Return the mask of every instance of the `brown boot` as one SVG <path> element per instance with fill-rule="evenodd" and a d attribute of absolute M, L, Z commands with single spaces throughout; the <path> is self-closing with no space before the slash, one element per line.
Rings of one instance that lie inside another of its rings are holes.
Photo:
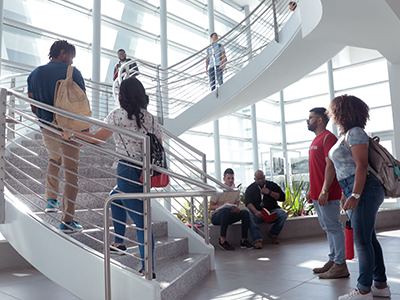
<path fill-rule="evenodd" d="M 346 263 L 338 264 L 334 263 L 334 265 L 327 271 L 318 275 L 321 279 L 327 279 L 342 278 L 349 277 L 350 275 Z"/>
<path fill-rule="evenodd" d="M 268 235 L 270 238 L 273 244 L 279 244 L 280 242 L 278 237 L 274 236 L 273 236 L 269 233 Z"/>
<path fill-rule="evenodd" d="M 314 267 L 313 272 L 318 274 L 320 273 L 323 273 L 329 270 L 334 264 L 334 262 L 330 260 L 321 268 L 315 268 Z"/>
<path fill-rule="evenodd" d="M 262 249 L 262 241 L 256 241 L 254 244 L 254 248 L 257 249 Z"/>

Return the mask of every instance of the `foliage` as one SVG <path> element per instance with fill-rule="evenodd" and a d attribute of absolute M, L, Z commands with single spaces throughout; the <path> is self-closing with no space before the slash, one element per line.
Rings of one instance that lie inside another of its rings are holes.
<path fill-rule="evenodd" d="M 306 199 L 306 195 L 309 189 L 309 184 L 305 183 L 303 178 L 298 184 L 292 177 L 292 182 L 290 183 L 286 174 L 285 179 L 285 192 L 286 198 L 282 206 L 282 208 L 286 210 L 288 214 L 288 217 L 311 215 L 315 214 L 314 206 L 308 203 Z"/>
<path fill-rule="evenodd" d="M 189 201 L 185 199 L 185 201 L 182 206 L 179 212 L 173 213 L 176 217 L 184 223 L 186 224 L 191 222 L 191 206 L 190 201 Z M 195 204 L 194 211 L 194 220 L 203 219 L 204 213 L 204 207 L 202 202 L 197 208 Z M 210 210 L 209 213 L 208 220 L 210 220 Z M 196 201 L 193 202 L 196 203 Z"/>

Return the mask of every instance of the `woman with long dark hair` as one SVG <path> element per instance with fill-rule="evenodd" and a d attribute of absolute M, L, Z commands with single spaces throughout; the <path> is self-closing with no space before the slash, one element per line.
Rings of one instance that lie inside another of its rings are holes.
<path fill-rule="evenodd" d="M 119 99 L 120 107 L 113 110 L 109 114 L 105 119 L 107 123 L 143 134 L 150 132 L 155 134 L 161 142 L 162 128 L 155 118 L 147 111 L 147 107 L 149 100 L 144 88 L 140 81 L 134 77 L 131 77 L 122 81 L 119 92 Z M 123 244 L 126 228 L 127 213 L 134 222 L 137 228 L 137 239 L 140 244 L 144 244 L 144 227 L 143 206 L 143 201 L 139 199 L 117 199 L 112 202 L 111 209 L 115 234 L 114 242 L 110 250 L 115 253 L 121 253 L 121 251 L 126 251 L 126 246 Z M 100 143 L 94 139 L 105 141 L 113 135 L 118 153 L 129 156 L 135 160 L 142 161 L 142 141 L 132 138 L 102 128 L 95 134 L 87 133 L 67 132 L 63 133 L 64 138 L 69 138 L 74 135 L 82 139 L 92 143 Z M 139 180 L 142 171 L 140 167 L 127 160 L 120 160 L 117 167 L 117 184 L 110 195 L 120 192 L 127 193 L 143 193 L 143 186 Z M 142 259 L 144 258 L 144 245 L 139 245 L 140 254 Z M 152 235 L 153 267 L 154 269 L 154 239 L 152 230 Z M 142 261 L 142 269 L 138 271 L 144 276 L 144 261 Z M 126 211 L 125 207 L 131 209 Z M 152 277 L 155 278 L 154 272 Z"/>
<path fill-rule="evenodd" d="M 349 293 L 339 297 L 339 300 L 372 300 L 373 296 L 384 297 L 390 297 L 390 291 L 387 281 L 382 249 L 376 235 L 375 222 L 378 210 L 384 199 L 385 191 L 383 185 L 368 169 L 368 154 L 369 138 L 364 129 L 369 116 L 369 107 L 360 99 L 354 96 L 344 95 L 333 99 L 329 108 L 329 113 L 334 122 L 339 128 L 341 136 L 329 152 L 329 158 L 333 161 L 338 181 L 343 191 L 342 198 L 342 208 L 348 212 L 354 229 L 354 238 L 359 260 L 359 274 L 357 287 Z"/>

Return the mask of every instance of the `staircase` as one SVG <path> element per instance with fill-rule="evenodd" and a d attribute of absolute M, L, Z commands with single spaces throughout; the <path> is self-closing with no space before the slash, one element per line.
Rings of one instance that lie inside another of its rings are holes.
<path fill-rule="evenodd" d="M 110 189 L 115 183 L 115 170 L 113 166 L 113 160 L 93 155 L 93 151 L 84 146 L 81 151 L 79 174 L 83 176 L 79 181 L 80 189 L 78 193 L 75 218 L 84 226 L 84 232 L 66 235 L 57 230 L 61 217 L 61 212 L 48 214 L 43 211 L 46 204 L 44 200 L 44 187 L 38 183 L 45 184 L 47 154 L 43 144 L 41 134 L 35 134 L 33 139 L 20 141 L 22 147 L 9 148 L 9 154 L 7 158 L 6 177 L 10 192 L 6 193 L 7 197 L 16 207 L 26 206 L 24 210 L 25 217 L 29 217 L 46 226 L 50 226 L 52 235 L 57 234 L 63 239 L 72 239 L 93 258 L 103 256 L 103 244 L 98 242 L 103 240 L 103 206 Z M 208 253 L 197 253 L 190 249 L 189 239 L 202 240 L 156 201 L 152 200 L 154 239 L 155 237 L 154 267 L 157 278 L 155 282 L 151 282 L 153 291 L 159 290 L 159 297 L 164 300 L 181 299 L 200 280 L 211 271 L 213 263 L 213 246 L 208 246 Z M 5 226 L 0 227 L 7 239 L 34 267 L 81 299 L 104 299 L 104 278 L 97 279 L 92 276 L 87 277 L 83 276 L 71 286 L 65 283 L 62 278 L 47 269 L 54 269 L 54 265 L 44 266 L 35 258 L 30 259 L 24 252 L 23 248 L 29 246 L 20 241 L 13 244 L 17 227 Z M 127 270 L 130 274 L 129 278 L 136 277 L 135 279 L 144 282 L 148 282 L 139 276 L 137 272 L 141 267 L 141 261 L 128 255 L 112 255 L 112 264 L 119 269 Z M 60 252 L 55 252 L 58 259 L 65 259 L 69 254 L 66 248 L 51 243 L 47 235 L 41 239 L 48 249 L 60 247 Z M 129 218 L 126 236 L 134 240 L 136 239 L 136 228 Z M 82 268 L 74 257 L 69 257 L 69 264 L 74 273 L 78 274 Z M 138 246 L 126 240 L 126 245 L 129 253 L 139 256 Z M 141 298 L 148 299 L 148 294 L 137 289 L 135 293 Z M 112 292 L 121 288 L 121 284 L 113 282 Z M 92 292 L 81 292 L 93 284 L 96 290 Z M 124 299 L 114 294 L 112 299 Z M 36 180 L 27 179 L 25 173 Z M 111 278 L 119 276 L 112 273 Z M 19 232 L 20 238 L 25 234 Z M 111 221 L 109 225 L 112 232 Z M 182 235 L 176 234 L 178 230 Z M 99 270 L 102 276 L 103 271 Z"/>

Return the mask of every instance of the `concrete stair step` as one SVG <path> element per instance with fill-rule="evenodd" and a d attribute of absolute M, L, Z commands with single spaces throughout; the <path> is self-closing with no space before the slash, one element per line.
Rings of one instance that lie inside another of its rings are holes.
<path fill-rule="evenodd" d="M 41 168 L 27 165 L 25 163 L 25 166 L 16 168 L 10 166 L 6 163 L 6 172 L 10 175 L 18 179 L 22 179 L 27 178 L 27 174 L 28 175 L 36 179 L 45 178 L 47 173 L 47 168 L 46 170 L 47 165 Z M 87 165 L 85 166 L 80 165 L 79 168 L 79 175 L 88 178 L 112 178 L 116 179 L 116 169 L 113 169 L 111 166 L 95 168 Z M 63 178 L 63 171 L 60 171 L 60 178 Z"/>
<path fill-rule="evenodd" d="M 169 300 L 184 299 L 184 296 L 201 280 L 211 271 L 210 266 L 211 264 L 209 255 L 191 253 L 189 254 L 180 256 L 170 260 L 165 260 L 163 261 L 155 267 L 155 272 L 157 276 L 157 281 L 159 281 L 162 287 L 161 294 L 161 300 Z"/>
<path fill-rule="evenodd" d="M 11 156 L 6 157 L 7 163 L 19 168 L 22 167 L 26 167 L 30 165 L 25 161 L 27 161 L 40 168 L 46 169 L 48 164 L 48 155 L 25 155 L 21 157 L 15 156 L 9 155 Z M 84 155 L 80 155 L 80 166 L 90 166 L 96 168 L 110 168 L 114 165 L 114 160 L 107 157 L 102 156 Z"/>
<path fill-rule="evenodd" d="M 80 192 L 88 193 L 109 192 L 115 186 L 116 182 L 116 178 L 97 178 L 90 180 L 84 178 L 80 178 L 78 183 L 79 185 Z M 12 187 L 16 189 L 19 193 L 24 194 L 30 194 L 33 192 L 37 194 L 45 194 L 45 179 L 40 177 L 37 181 L 33 181 L 29 179 L 18 179 L 18 181 L 11 179 L 7 179 L 6 182 Z M 62 191 L 62 185 L 60 185 L 60 191 Z"/>
<path fill-rule="evenodd" d="M 76 209 L 88 209 L 86 208 L 95 209 L 102 208 L 106 199 L 108 198 L 110 192 L 99 192 L 97 193 L 78 193 L 76 201 Z M 37 196 L 35 195 L 27 194 L 23 196 L 15 196 L 22 200 L 29 209 L 33 212 L 43 212 L 46 207 L 47 203 L 45 199 L 45 195 L 41 194 Z M 58 200 L 60 205 L 62 206 L 62 200 L 60 197 Z"/>

